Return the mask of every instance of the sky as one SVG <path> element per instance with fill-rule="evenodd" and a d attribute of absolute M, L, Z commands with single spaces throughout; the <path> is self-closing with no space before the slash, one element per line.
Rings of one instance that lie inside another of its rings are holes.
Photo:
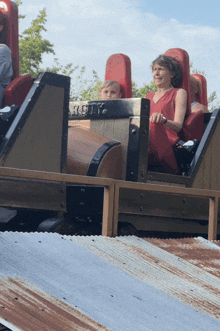
<path fill-rule="evenodd" d="M 91 74 L 92 70 L 96 70 L 100 79 L 104 80 L 106 62 L 109 56 L 116 53 L 122 53 L 130 57 L 132 68 L 132 79 L 140 87 L 152 80 L 152 73 L 150 67 L 151 62 L 159 55 L 171 48 L 181 48 L 187 51 L 195 69 L 203 70 L 206 74 L 209 95 L 215 90 L 220 101 L 220 33 L 219 2 L 215 0 L 204 1 L 190 0 L 179 1 L 173 0 L 166 1 L 158 0 L 149 1 L 144 0 L 39 0 L 22 0 L 22 4 L 19 8 L 20 13 L 26 15 L 25 19 L 20 21 L 20 32 L 29 27 L 32 20 L 36 18 L 41 9 L 46 8 L 47 18 L 45 38 L 54 44 L 54 49 L 60 64 L 73 63 L 73 66 L 85 66 L 87 74 Z M 53 65 L 53 56 L 45 55 L 43 67 Z"/>

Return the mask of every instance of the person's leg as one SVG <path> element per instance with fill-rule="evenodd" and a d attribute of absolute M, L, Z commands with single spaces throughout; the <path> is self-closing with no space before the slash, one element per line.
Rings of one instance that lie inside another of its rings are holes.
<path fill-rule="evenodd" d="M 172 147 L 172 146 L 167 136 L 167 134 L 163 124 L 154 123 L 150 123 L 150 134 L 149 155 L 149 162 L 150 160 L 151 162 L 153 155 L 160 164 L 165 168 L 168 173 L 173 174 L 178 174 L 179 172 L 178 166 L 175 157 Z"/>

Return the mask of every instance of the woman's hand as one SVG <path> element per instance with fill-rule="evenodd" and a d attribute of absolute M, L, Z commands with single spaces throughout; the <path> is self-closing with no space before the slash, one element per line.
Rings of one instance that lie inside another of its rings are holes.
<path fill-rule="evenodd" d="M 162 123 L 164 124 L 171 129 L 177 132 L 180 132 L 182 128 L 185 117 L 187 104 L 187 94 L 185 90 L 181 89 L 179 89 L 175 100 L 175 112 L 174 119 L 173 121 L 169 120 L 166 119 L 163 114 L 159 113 L 153 113 L 150 118 L 150 122 L 157 123 Z"/>
<path fill-rule="evenodd" d="M 160 123 L 164 124 L 166 122 L 166 118 L 162 115 L 164 114 L 158 113 L 153 113 L 150 118 L 150 122 L 155 123 Z"/>

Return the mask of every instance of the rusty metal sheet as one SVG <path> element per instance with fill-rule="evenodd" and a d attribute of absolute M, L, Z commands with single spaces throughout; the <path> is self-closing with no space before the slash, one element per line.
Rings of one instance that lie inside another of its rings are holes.
<path fill-rule="evenodd" d="M 176 330 L 181 331 L 192 330 L 198 331 L 220 331 L 220 282 L 219 278 L 164 250 L 142 239 L 135 237 L 125 237 L 109 238 L 101 236 L 79 237 L 63 236 L 53 233 L 5 233 L 0 233 L 0 280 L 2 284 L 0 301 L 11 307 L 11 313 L 8 318 L 24 319 L 26 324 L 27 314 L 30 320 L 42 313 L 36 323 L 44 322 L 44 314 L 48 312 L 49 322 L 53 323 L 53 312 L 62 321 L 69 309 L 75 309 L 83 314 L 82 320 L 86 316 L 107 328 L 111 330 L 130 331 L 153 331 L 160 330 L 167 331 Z M 12 308 L 17 307 L 17 303 L 24 314 L 18 314 Z M 45 330 L 37 326 L 30 330 Z M 5 310 L 0 307 L 0 318 Z M 66 330 L 63 326 L 59 330 Z M 56 308 L 53 299 L 58 306 Z M 45 308 L 46 311 L 38 311 Z M 75 318 L 75 312 L 71 311 Z M 47 294 L 43 296 L 42 291 Z M 70 323 L 67 318 L 66 323 Z"/>
<path fill-rule="evenodd" d="M 98 237 L 93 238 L 89 237 L 71 237 L 74 242 L 85 247 L 97 255 L 116 266 L 120 269 L 129 274 L 156 288 L 162 292 L 179 300 L 194 308 L 220 320 L 220 278 L 219 278 L 184 259 L 167 252 L 147 241 L 133 236 L 128 237 L 118 237 L 114 239 Z M 217 250 L 219 255 L 218 260 L 220 264 L 219 246 Z M 210 243 L 204 239 L 205 242 Z"/>
<path fill-rule="evenodd" d="M 0 280 L 0 316 L 7 325 L 10 321 L 10 324 L 24 331 L 43 330 L 52 331 L 59 330 L 88 330 L 93 331 L 110 330 L 88 317 L 76 309 L 55 298 L 47 293 L 44 292 L 35 286 L 20 278 L 4 278 Z"/>
<path fill-rule="evenodd" d="M 220 241 L 211 242 L 201 237 L 196 238 L 169 239 L 145 238 L 145 240 L 154 245 L 189 262 L 194 265 L 220 278 Z"/>

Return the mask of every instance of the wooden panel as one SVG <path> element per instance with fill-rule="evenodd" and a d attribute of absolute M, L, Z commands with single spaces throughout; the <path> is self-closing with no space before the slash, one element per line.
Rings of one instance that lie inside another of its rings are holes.
<path fill-rule="evenodd" d="M 127 201 L 130 197 L 129 193 L 133 190 L 137 190 L 134 193 L 138 194 L 140 191 L 140 196 L 135 198 L 131 198 L 130 203 L 127 205 L 133 204 L 134 208 L 140 207 L 140 212 L 144 211 L 142 206 L 137 202 L 140 197 L 144 202 L 144 195 L 146 192 L 150 192 L 150 194 L 159 193 L 159 194 L 164 193 L 164 197 L 167 198 L 171 195 L 175 195 L 191 197 L 196 197 L 201 198 L 210 199 L 209 214 L 209 231 L 208 236 L 210 240 L 215 240 L 217 233 L 218 205 L 218 201 L 220 197 L 220 191 L 208 190 L 200 190 L 191 188 L 187 188 L 175 187 L 163 185 L 155 185 L 140 183 L 135 183 L 119 181 L 115 181 L 115 187 L 114 218 L 113 222 L 115 230 L 117 227 L 117 223 L 119 219 L 117 213 L 118 210 L 120 213 L 120 194 L 122 192 L 128 195 L 126 199 Z M 198 207 L 197 202 L 196 205 L 190 207 L 190 213 L 193 213 Z M 169 204 L 169 200 L 165 205 L 165 210 L 171 205 L 173 205 L 173 196 L 172 199 L 172 204 Z M 162 200 L 160 201 L 156 200 L 156 207 L 160 208 Z M 133 214 L 133 212 L 130 213 L 128 209 L 125 212 L 126 215 Z M 146 216 L 143 216 L 144 219 L 150 217 Z M 172 218 L 168 214 L 168 218 L 171 219 Z M 115 201 L 119 198 L 119 202 Z M 157 215 L 163 217 L 165 215 Z M 118 202 L 119 204 L 119 209 L 118 206 Z M 173 206 L 176 208 L 176 205 Z"/>
<path fill-rule="evenodd" d="M 104 188 L 104 192 L 103 209 L 102 231 L 102 235 L 105 236 L 112 236 L 113 234 L 113 220 L 114 200 L 114 184 L 112 183 L 113 184 L 109 186 Z"/>
<path fill-rule="evenodd" d="M 3 156 L 0 162 L 4 166 L 25 169 L 45 171 L 60 172 L 61 168 L 61 155 L 63 128 L 63 116 L 64 94 L 64 88 L 46 85 L 44 88 L 19 134 L 16 140 L 9 150 L 8 154 Z"/>
<path fill-rule="evenodd" d="M 179 196 L 168 194 L 162 194 L 154 192 L 120 189 L 119 212 L 137 215 L 143 215 L 163 217 L 173 217 L 178 218 L 208 220 L 209 206 L 207 199 L 197 198 L 195 197 Z"/>
<path fill-rule="evenodd" d="M 23 208 L 45 210 L 66 211 L 66 193 L 65 186 L 60 183 L 51 183 L 31 181 L 19 180 L 0 180 L 0 205 L 5 206 L 17 208 Z"/>
<path fill-rule="evenodd" d="M 220 122 L 218 122 L 217 126 L 211 138 L 211 140 L 208 146 L 206 151 L 204 152 L 202 161 L 199 168 L 192 185 L 193 188 L 197 188 L 215 190 L 220 190 L 220 152 L 219 148 L 220 126 Z"/>
<path fill-rule="evenodd" d="M 68 183 L 73 184 L 91 185 L 106 186 L 110 185 L 113 181 L 111 179 L 82 176 L 78 176 L 69 174 L 59 173 L 44 172 L 28 170 L 10 168 L 4 167 L 0 167 L 0 179 L 4 179 L 7 177 L 23 179 L 23 178 L 28 179 L 38 180 L 41 181 L 60 182 L 68 184 Z"/>
<path fill-rule="evenodd" d="M 109 178 L 118 179 L 122 179 L 122 167 L 123 163 L 122 152 L 122 145 L 117 145 L 113 147 L 112 147 L 104 156 L 98 168 L 96 176 L 98 177 Z"/>
<path fill-rule="evenodd" d="M 216 198 L 210 199 L 209 217 L 209 224 L 208 239 L 211 240 L 216 240 L 217 238 L 217 234 L 218 216 L 218 198 L 214 197 Z"/>
<path fill-rule="evenodd" d="M 138 231 L 161 232 L 180 233 L 203 234 L 207 235 L 208 231 L 208 220 L 202 224 L 202 223 L 196 220 L 191 220 L 176 218 L 175 217 L 171 218 L 147 216 L 124 214 L 119 213 L 118 218 L 118 222 L 131 223 Z M 220 234 L 220 228 L 218 232 Z M 117 236 L 117 233 L 114 235 Z"/>
<path fill-rule="evenodd" d="M 174 187 L 173 186 L 180 187 L 184 187 L 187 185 L 179 183 L 167 182 L 163 181 L 165 182 L 153 180 L 148 180 L 147 183 L 149 184 L 164 185 L 170 186 Z"/>
<path fill-rule="evenodd" d="M 80 126 L 81 126 L 85 127 L 90 128 L 90 120 L 74 120 L 76 121 L 72 120 L 70 120 L 68 121 L 68 125 L 69 127 L 73 126 L 77 126 L 75 125 Z"/>
<path fill-rule="evenodd" d="M 122 146 L 122 156 L 123 160 L 122 175 L 122 179 L 125 180 L 126 178 L 127 155 L 127 150 L 129 138 L 129 128 L 130 122 L 129 118 L 125 118 L 127 119 L 107 120 L 92 120 L 91 123 L 91 129 L 92 129 L 103 134 L 104 134 L 114 140 L 121 142 Z"/>
<path fill-rule="evenodd" d="M 75 174 L 80 175 L 86 175 L 92 159 L 97 150 L 104 144 L 110 141 L 110 139 L 104 135 L 84 127 L 77 126 L 68 128 L 68 140 L 67 163 L 67 173 Z"/>

